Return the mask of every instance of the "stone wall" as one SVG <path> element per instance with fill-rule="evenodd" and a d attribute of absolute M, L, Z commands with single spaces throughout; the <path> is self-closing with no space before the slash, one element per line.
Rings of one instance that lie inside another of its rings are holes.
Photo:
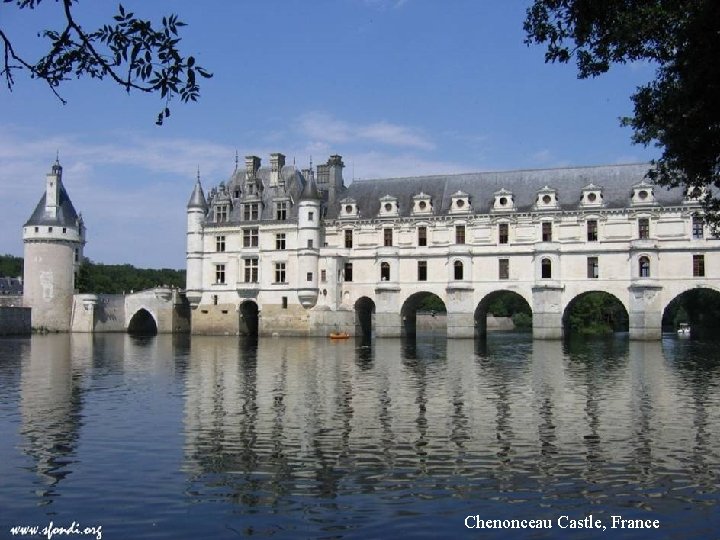
<path fill-rule="evenodd" d="M 31 309 L 24 307 L 12 307 L 0 306 L 0 335 L 26 335 L 31 333 Z"/>
<path fill-rule="evenodd" d="M 23 307 L 23 299 L 22 295 L 0 295 L 0 306 L 7 307 Z"/>

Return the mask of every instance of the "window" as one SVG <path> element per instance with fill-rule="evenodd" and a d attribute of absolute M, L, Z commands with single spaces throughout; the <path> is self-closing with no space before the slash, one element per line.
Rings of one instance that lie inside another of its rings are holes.
<path fill-rule="evenodd" d="M 389 281 L 390 279 L 390 267 L 389 263 L 385 262 L 382 262 L 380 267 L 381 281 Z"/>
<path fill-rule="evenodd" d="M 505 280 L 509 279 L 509 259 L 499 259 L 499 274 L 498 276 L 500 280 Z"/>
<path fill-rule="evenodd" d="M 393 230 L 390 228 L 385 228 L 384 230 L 383 228 L 384 234 L 384 246 L 392 246 L 393 244 Z"/>
<path fill-rule="evenodd" d="M 53 227 L 48 227 L 48 232 L 51 233 L 53 232 Z"/>
<path fill-rule="evenodd" d="M 312 239 L 308 239 L 307 242 L 307 248 L 311 249 L 314 248 L 314 240 Z"/>
<path fill-rule="evenodd" d="M 465 242 L 465 225 L 456 225 L 455 230 L 455 243 L 458 244 L 464 244 Z"/>
<path fill-rule="evenodd" d="M 79 249 L 75 249 L 74 252 L 74 260 L 75 262 L 79 262 L 80 255 L 79 254 Z"/>
<path fill-rule="evenodd" d="M 287 202 L 283 201 L 281 202 L 277 202 L 276 205 L 276 219 L 279 220 L 286 220 L 287 218 Z"/>
<path fill-rule="evenodd" d="M 213 306 L 218 304 L 218 295 L 212 295 Z"/>
<path fill-rule="evenodd" d="M 308 212 L 308 221 L 314 221 L 314 213 L 315 212 L 312 211 Z"/>
<path fill-rule="evenodd" d="M 345 248 L 352 248 L 353 246 L 353 233 L 351 229 L 348 229 L 344 231 L 344 240 Z"/>
<path fill-rule="evenodd" d="M 247 221 L 250 220 L 255 220 L 259 219 L 259 203 L 246 203 L 243 207 L 243 219 Z"/>
<path fill-rule="evenodd" d="M 501 244 L 507 244 L 509 239 L 509 227 L 507 223 L 501 223 L 498 228 L 499 242 Z"/>
<path fill-rule="evenodd" d="M 215 282 L 217 283 L 215 284 L 225 284 L 225 264 L 217 264 L 215 268 L 216 278 Z"/>
<path fill-rule="evenodd" d="M 552 223 L 550 222 L 543 222 L 542 225 L 542 241 L 545 242 L 551 242 L 552 240 Z"/>
<path fill-rule="evenodd" d="M 258 228 L 253 228 L 251 229 L 243 229 L 243 247 L 258 247 Z"/>
<path fill-rule="evenodd" d="M 593 242 L 598 240 L 598 225 L 597 220 L 587 220 L 587 241 L 593 241 Z"/>
<path fill-rule="evenodd" d="M 223 204 L 224 205 L 219 205 L 215 207 L 215 222 L 226 222 L 228 219 L 228 206 Z"/>
<path fill-rule="evenodd" d="M 419 226 L 418 229 L 418 246 L 427 246 L 427 227 L 423 226 Z"/>
<path fill-rule="evenodd" d="M 321 270 L 320 278 L 321 282 L 325 283 L 327 280 L 327 273 L 325 269 Z"/>
<path fill-rule="evenodd" d="M 39 227 L 34 227 L 34 231 L 35 233 L 39 233 Z"/>
<path fill-rule="evenodd" d="M 255 283 L 259 282 L 258 275 L 259 260 L 256 258 L 252 258 L 250 259 L 245 259 L 244 264 L 244 281 L 247 283 Z"/>
<path fill-rule="evenodd" d="M 702 217 L 693 216 L 692 221 L 692 239 L 699 239 L 703 238 L 704 234 L 704 221 Z"/>
<path fill-rule="evenodd" d="M 311 282 L 313 279 L 313 273 L 311 272 L 307 272 L 306 276 L 306 280 L 309 282 Z"/>
<path fill-rule="evenodd" d="M 352 263 L 345 263 L 344 266 L 344 281 L 348 282 L 352 282 L 353 280 L 353 268 Z"/>
<path fill-rule="evenodd" d="M 638 259 L 639 269 L 639 277 L 650 277 L 650 262 L 647 256 L 643 256 Z"/>
<path fill-rule="evenodd" d="M 67 228 L 65 227 L 63 227 L 62 231 L 64 234 L 67 233 Z"/>
<path fill-rule="evenodd" d="M 453 265 L 454 271 L 454 279 L 457 280 L 463 280 L 464 273 L 464 269 L 463 264 L 461 261 L 455 261 Z"/>
<path fill-rule="evenodd" d="M 541 279 L 551 279 L 552 275 L 552 264 L 551 260 L 547 258 L 543 258 L 541 262 Z"/>
<path fill-rule="evenodd" d="M 418 261 L 418 281 L 427 281 L 427 261 Z"/>
<path fill-rule="evenodd" d="M 284 233 L 277 233 L 275 236 L 275 249 L 278 250 L 285 250 L 286 248 L 286 234 Z"/>
<path fill-rule="evenodd" d="M 693 277 L 705 277 L 705 272 L 704 255 L 693 255 Z"/>
<path fill-rule="evenodd" d="M 649 234 L 649 218 L 639 218 L 638 221 L 638 235 L 639 239 L 648 239 L 650 235 Z"/>
<path fill-rule="evenodd" d="M 225 252 L 226 248 L 226 238 L 223 234 L 222 236 L 216 236 L 216 251 L 219 252 Z"/>
<path fill-rule="evenodd" d="M 599 276 L 599 266 L 598 257 L 587 257 L 587 278 L 592 279 L 597 279 Z"/>
<path fill-rule="evenodd" d="M 275 283 L 286 283 L 286 263 L 275 263 Z"/>
<path fill-rule="evenodd" d="M 282 299 L 282 309 L 287 309 L 288 307 L 288 297 L 283 296 Z"/>

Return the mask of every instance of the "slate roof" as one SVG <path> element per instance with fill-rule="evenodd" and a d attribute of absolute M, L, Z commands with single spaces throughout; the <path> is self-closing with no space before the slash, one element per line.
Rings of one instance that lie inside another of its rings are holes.
<path fill-rule="evenodd" d="M 187 205 L 188 208 L 192 208 L 196 207 L 205 210 L 207 209 L 207 205 L 200 181 L 198 178 L 194 189 Z"/>
<path fill-rule="evenodd" d="M 503 189 L 512 192 L 517 212 L 532 211 L 539 191 L 546 186 L 557 190 L 560 210 L 578 209 L 583 187 L 593 184 L 602 189 L 604 208 L 629 208 L 633 186 L 642 182 L 650 168 L 649 164 L 619 165 L 491 172 L 367 180 L 356 180 L 340 195 L 339 199 L 352 198 L 357 202 L 360 220 L 377 217 L 380 209 L 380 200 L 385 194 L 398 198 L 399 216 L 410 216 L 413 203 L 413 197 L 421 192 L 431 196 L 434 216 L 448 213 L 453 194 L 461 190 L 469 195 L 473 214 L 489 214 L 494 204 L 494 194 Z M 684 196 L 683 188 L 667 189 L 655 186 L 655 201 L 662 206 L 673 206 L 682 204 Z M 327 218 L 336 218 L 339 214 L 340 202 L 328 207 Z"/>
<path fill-rule="evenodd" d="M 0 295 L 22 295 L 23 291 L 23 287 L 22 280 L 18 278 L 10 277 L 0 277 Z"/>
<path fill-rule="evenodd" d="M 65 189 L 64 185 L 60 184 L 59 188 L 59 203 L 57 209 L 57 213 L 55 217 L 48 215 L 45 210 L 46 202 L 46 193 L 43 194 L 34 211 L 24 226 L 39 226 L 37 225 L 77 227 L 78 215 Z"/>

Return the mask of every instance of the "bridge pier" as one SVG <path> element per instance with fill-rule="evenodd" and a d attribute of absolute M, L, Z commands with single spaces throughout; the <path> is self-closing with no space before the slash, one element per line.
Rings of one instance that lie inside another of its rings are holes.
<path fill-rule="evenodd" d="M 629 334 L 631 340 L 660 340 L 662 333 L 662 318 L 663 312 L 660 292 L 663 287 L 654 281 L 645 280 L 630 285 Z"/>
<path fill-rule="evenodd" d="M 563 325 L 562 318 L 563 312 L 562 293 L 565 287 L 554 282 L 545 284 L 539 285 L 532 287 L 533 304 L 532 308 L 533 328 L 533 338 L 550 340 L 555 339 L 561 339 L 563 335 Z"/>
<path fill-rule="evenodd" d="M 475 337 L 474 313 L 454 313 L 448 312 L 446 320 L 447 328 L 447 338 L 471 338 Z"/>
<path fill-rule="evenodd" d="M 376 337 L 402 337 L 402 327 L 403 322 L 400 313 L 383 313 L 375 311 L 374 320 L 374 331 Z"/>

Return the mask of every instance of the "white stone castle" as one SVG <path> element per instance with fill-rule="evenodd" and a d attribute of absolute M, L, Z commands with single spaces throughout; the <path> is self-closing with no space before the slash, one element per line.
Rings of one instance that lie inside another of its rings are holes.
<path fill-rule="evenodd" d="M 700 202 L 705 191 L 660 188 L 646 182 L 647 164 L 463 174 L 357 181 L 344 186 L 342 157 L 333 154 L 325 164 L 302 171 L 285 164 L 285 155 L 274 153 L 267 168 L 256 155 L 246 157 L 244 170 L 239 169 L 205 196 L 199 177 L 187 207 L 187 297 L 192 307 L 193 334 L 326 335 L 333 331 L 381 336 L 413 335 L 418 305 L 430 294 L 438 295 L 447 308 L 448 337 L 471 337 L 484 333 L 488 305 L 499 292 L 510 291 L 524 297 L 533 311 L 533 333 L 536 338 L 559 338 L 563 335 L 563 319 L 573 300 L 590 291 L 604 291 L 615 296 L 628 312 L 631 339 L 659 339 L 664 308 L 681 293 L 699 287 L 720 290 L 720 241 L 710 235 L 703 221 Z"/>

